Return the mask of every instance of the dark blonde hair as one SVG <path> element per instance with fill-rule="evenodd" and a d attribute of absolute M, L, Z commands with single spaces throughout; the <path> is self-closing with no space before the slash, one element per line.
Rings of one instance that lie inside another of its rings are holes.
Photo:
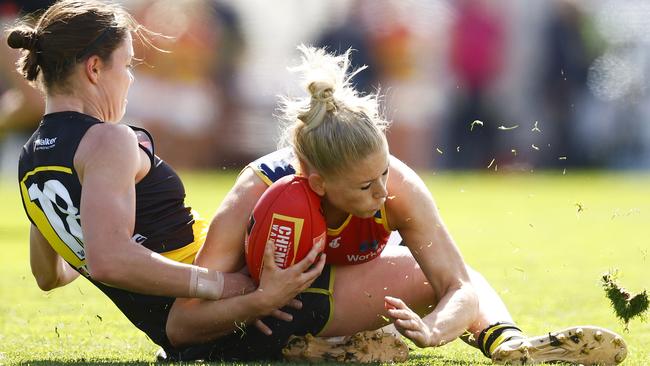
<path fill-rule="evenodd" d="M 323 175 L 340 175 L 354 164 L 386 145 L 385 131 L 389 123 L 379 115 L 378 94 L 362 96 L 351 86 L 351 78 L 366 67 L 351 71 L 349 62 L 350 50 L 341 55 L 330 54 L 321 48 L 307 47 L 302 45 L 297 48 L 302 54 L 302 64 L 290 70 L 301 74 L 310 96 L 301 98 L 283 98 L 281 102 L 280 117 L 286 123 L 282 136 L 282 145 L 291 145 L 298 158 Z"/>
<path fill-rule="evenodd" d="M 23 19 L 20 24 L 10 28 L 7 43 L 11 48 L 24 50 L 22 57 L 17 61 L 17 69 L 28 81 L 36 83 L 48 92 L 56 91 L 69 92 L 67 80 L 75 66 L 95 54 L 106 62 L 110 62 L 112 52 L 119 47 L 129 33 L 133 33 L 147 44 L 151 44 L 146 34 L 153 34 L 140 25 L 128 12 L 118 5 L 92 0 L 61 0 L 49 7 L 37 20 Z"/>

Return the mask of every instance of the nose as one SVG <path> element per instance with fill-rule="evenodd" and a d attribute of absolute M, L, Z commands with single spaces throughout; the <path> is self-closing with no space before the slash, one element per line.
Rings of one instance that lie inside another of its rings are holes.
<path fill-rule="evenodd" d="M 386 184 L 383 181 L 382 184 L 378 184 L 377 187 L 377 188 L 373 193 L 373 197 L 376 199 L 385 199 L 388 195 Z"/>

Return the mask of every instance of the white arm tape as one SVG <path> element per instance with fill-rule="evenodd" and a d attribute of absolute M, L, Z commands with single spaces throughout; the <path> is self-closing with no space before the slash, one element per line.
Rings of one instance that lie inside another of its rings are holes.
<path fill-rule="evenodd" d="M 220 299 L 223 293 L 224 283 L 224 278 L 223 273 L 216 271 L 210 271 L 206 268 L 196 266 L 192 266 L 189 288 L 189 297 L 192 297 L 216 300 Z"/>

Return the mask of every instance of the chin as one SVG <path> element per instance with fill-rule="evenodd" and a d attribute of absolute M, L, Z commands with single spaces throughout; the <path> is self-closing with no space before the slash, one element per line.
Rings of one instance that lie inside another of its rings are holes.
<path fill-rule="evenodd" d="M 355 215 L 356 216 L 360 218 L 370 218 L 374 216 L 378 210 L 374 210 L 370 211 L 362 211 Z"/>

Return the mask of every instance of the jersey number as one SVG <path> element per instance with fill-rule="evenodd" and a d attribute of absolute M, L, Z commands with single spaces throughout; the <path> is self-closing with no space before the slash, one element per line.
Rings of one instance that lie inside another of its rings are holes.
<path fill-rule="evenodd" d="M 50 224 L 60 238 L 75 254 L 82 262 L 85 258 L 85 253 L 83 245 L 83 236 L 79 219 L 79 209 L 74 206 L 69 193 L 63 184 L 56 180 L 49 180 L 44 183 L 42 191 L 37 184 L 31 184 L 28 190 L 29 197 L 33 201 L 38 201 L 42 210 Z"/>

